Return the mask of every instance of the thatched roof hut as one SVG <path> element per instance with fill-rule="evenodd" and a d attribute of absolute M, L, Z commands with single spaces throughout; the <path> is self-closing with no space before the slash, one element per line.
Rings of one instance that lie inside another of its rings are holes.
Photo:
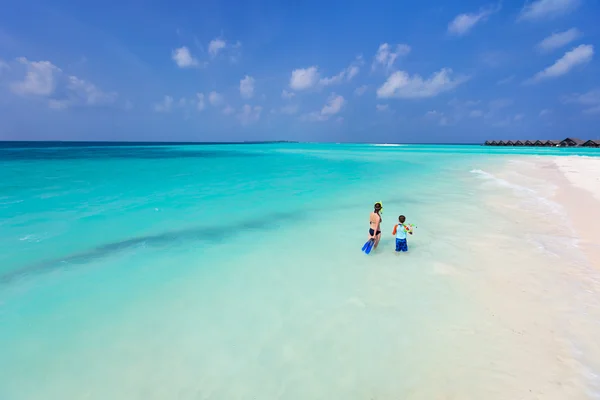
<path fill-rule="evenodd" d="M 559 146 L 562 147 L 574 147 L 581 146 L 584 142 L 581 140 L 577 138 L 567 138 L 559 142 Z"/>
<path fill-rule="evenodd" d="M 507 146 L 514 146 L 514 142 L 509 140 L 510 141 L 506 141 L 505 144 Z"/>
<path fill-rule="evenodd" d="M 592 147 L 599 148 L 600 146 L 600 140 L 589 140 L 582 144 L 583 147 Z"/>
<path fill-rule="evenodd" d="M 501 140 L 497 142 L 497 145 L 500 146 L 504 146 L 506 145 L 504 141 Z"/>
<path fill-rule="evenodd" d="M 524 143 L 522 141 L 518 140 L 514 142 L 514 146 L 524 146 Z"/>
<path fill-rule="evenodd" d="M 525 146 L 534 146 L 534 142 L 530 140 L 526 140 L 524 143 Z"/>

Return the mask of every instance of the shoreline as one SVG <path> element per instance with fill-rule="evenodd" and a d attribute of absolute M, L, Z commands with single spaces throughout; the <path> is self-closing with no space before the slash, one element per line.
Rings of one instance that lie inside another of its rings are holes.
<path fill-rule="evenodd" d="M 595 339 L 599 331 L 596 321 L 600 320 L 600 249 L 596 238 L 600 237 L 600 227 L 597 223 L 600 219 L 600 158 L 579 156 L 547 157 L 528 156 L 514 161 L 503 169 L 502 175 L 513 182 L 526 188 L 535 187 L 528 195 L 539 196 L 533 206 L 521 216 L 540 232 L 529 236 L 533 243 L 541 243 L 540 251 L 552 255 L 550 260 L 538 270 L 538 279 L 543 288 L 541 292 L 547 295 L 548 316 L 560 323 L 559 327 L 562 345 L 570 348 L 571 355 L 559 362 L 573 372 L 579 369 L 578 378 L 584 381 L 585 391 L 590 398 L 596 398 L 600 392 L 600 346 Z"/>

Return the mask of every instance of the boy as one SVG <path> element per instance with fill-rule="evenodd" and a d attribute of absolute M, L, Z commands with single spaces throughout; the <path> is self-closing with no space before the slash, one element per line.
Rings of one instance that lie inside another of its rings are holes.
<path fill-rule="evenodd" d="M 404 224 L 406 220 L 405 215 L 399 215 L 399 224 L 395 225 L 392 234 L 396 236 L 396 252 L 401 252 L 399 251 L 405 252 L 408 250 L 406 236 L 407 231 L 411 236 L 413 233 L 411 227 L 405 226 Z"/>

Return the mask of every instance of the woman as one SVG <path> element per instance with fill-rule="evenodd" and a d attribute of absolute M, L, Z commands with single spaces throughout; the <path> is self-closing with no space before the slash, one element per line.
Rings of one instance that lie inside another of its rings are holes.
<path fill-rule="evenodd" d="M 370 215 L 370 227 L 369 231 L 370 239 L 374 240 L 373 249 L 376 249 L 380 240 L 381 234 L 381 225 L 382 219 L 380 213 L 382 209 L 382 204 L 378 201 L 374 206 L 374 211 Z"/>

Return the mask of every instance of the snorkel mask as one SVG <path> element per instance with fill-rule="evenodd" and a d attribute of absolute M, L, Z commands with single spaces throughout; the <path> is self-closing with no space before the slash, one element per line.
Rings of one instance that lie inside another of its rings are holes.
<path fill-rule="evenodd" d="M 377 203 L 376 201 L 375 206 L 379 205 L 380 206 L 379 213 L 380 214 L 384 213 L 383 212 L 383 206 L 381 201 L 378 202 Z"/>

